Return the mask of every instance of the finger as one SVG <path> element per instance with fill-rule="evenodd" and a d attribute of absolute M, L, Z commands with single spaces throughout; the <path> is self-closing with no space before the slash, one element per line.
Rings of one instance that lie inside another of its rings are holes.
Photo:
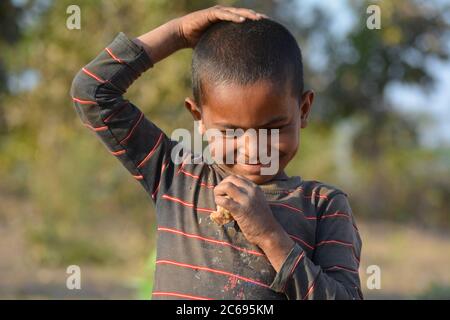
<path fill-rule="evenodd" d="M 247 12 L 249 11 L 254 14 L 257 18 L 257 20 L 259 20 L 263 18 L 269 19 L 270 18 L 266 15 L 262 13 L 258 12 L 255 11 L 251 9 L 241 8 L 235 8 L 239 10 L 243 9 L 241 10 L 246 10 Z"/>
<path fill-rule="evenodd" d="M 228 180 L 227 181 L 223 181 L 216 186 L 213 191 L 215 195 L 227 195 L 233 198 L 237 198 L 242 196 L 246 196 L 246 189 L 236 185 L 232 182 Z"/>
<path fill-rule="evenodd" d="M 256 184 L 252 181 L 241 175 L 236 175 L 236 177 L 238 177 L 242 182 L 247 184 L 248 185 L 252 187 L 257 187 L 257 184 Z"/>
<path fill-rule="evenodd" d="M 216 204 L 228 210 L 232 215 L 238 213 L 240 208 L 240 204 L 233 200 L 234 199 L 227 198 L 224 196 L 216 196 L 215 199 Z"/>
<path fill-rule="evenodd" d="M 241 8 L 227 7 L 223 8 L 223 9 L 234 13 L 244 17 L 247 18 L 254 20 L 258 20 L 262 18 L 262 15 L 258 14 L 258 13 L 251 9 Z"/>
<path fill-rule="evenodd" d="M 257 186 L 255 183 L 241 175 L 231 175 L 227 177 L 224 180 L 226 179 L 233 182 L 233 183 L 246 190 L 248 190 L 256 188 Z"/>
<path fill-rule="evenodd" d="M 237 186 L 244 189 L 248 191 L 252 188 L 254 188 L 253 184 L 242 176 L 238 175 L 229 175 L 222 181 L 229 181 L 236 185 Z"/>
<path fill-rule="evenodd" d="M 241 16 L 240 15 L 230 11 L 222 9 L 223 8 L 214 8 L 211 12 L 212 17 L 213 17 L 212 22 L 216 22 L 217 20 L 221 20 L 234 22 L 239 23 L 245 21 L 245 17 Z"/>
<path fill-rule="evenodd" d="M 213 191 L 215 196 L 228 196 L 235 200 L 235 201 L 240 202 L 247 198 L 247 194 L 245 189 L 242 188 L 237 186 L 231 182 L 227 181 L 223 181 L 213 189 L 215 190 Z"/>

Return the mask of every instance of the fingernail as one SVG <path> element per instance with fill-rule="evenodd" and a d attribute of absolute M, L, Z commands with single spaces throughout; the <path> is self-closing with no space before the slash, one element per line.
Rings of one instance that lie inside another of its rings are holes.
<path fill-rule="evenodd" d="M 239 19 L 240 21 L 244 21 L 245 19 L 246 18 L 241 16 Z"/>

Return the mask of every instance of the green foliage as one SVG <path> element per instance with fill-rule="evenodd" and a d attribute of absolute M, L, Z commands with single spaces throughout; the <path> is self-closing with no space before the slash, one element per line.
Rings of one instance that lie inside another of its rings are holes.
<path fill-rule="evenodd" d="M 67 266 L 76 263 L 85 266 L 89 264 L 98 265 L 106 265 L 121 262 L 121 258 L 117 256 L 109 244 L 94 241 L 92 237 L 81 238 L 78 234 L 74 237 L 74 232 L 69 232 L 63 229 L 59 226 L 54 226 L 50 224 L 50 226 L 46 225 L 44 230 L 34 228 L 28 235 L 28 239 L 31 244 L 31 252 L 38 263 L 45 265 L 56 266 Z"/>
<path fill-rule="evenodd" d="M 148 258 L 145 265 L 145 271 L 142 277 L 138 279 L 137 284 L 138 289 L 137 292 L 137 298 L 141 300 L 150 300 L 153 287 L 153 280 L 155 268 L 156 254 L 156 250 L 153 250 L 151 254 Z"/>
<path fill-rule="evenodd" d="M 417 299 L 441 300 L 449 300 L 450 298 L 450 287 L 448 286 L 443 285 L 435 283 L 434 283 L 429 286 L 429 289 L 417 296 Z"/>

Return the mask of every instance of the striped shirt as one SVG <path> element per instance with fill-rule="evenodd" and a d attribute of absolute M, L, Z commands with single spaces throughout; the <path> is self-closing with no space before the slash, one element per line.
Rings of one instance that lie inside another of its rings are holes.
<path fill-rule="evenodd" d="M 256 246 L 248 242 L 234 222 L 219 227 L 210 220 L 208 215 L 215 210 L 213 188 L 228 175 L 217 164 L 197 163 L 191 161 L 177 162 L 172 160 L 171 152 L 178 143 L 167 136 L 132 103 L 122 97 L 129 86 L 144 72 L 154 66 L 146 51 L 120 32 L 112 43 L 108 46 L 92 61 L 80 70 L 74 79 L 71 90 L 72 99 L 77 113 L 86 127 L 95 132 L 108 149 L 144 188 L 155 204 L 157 219 L 157 258 L 152 299 L 362 299 L 358 270 L 361 248 L 361 240 L 345 193 L 331 186 L 315 181 L 305 181 L 298 176 L 273 180 L 260 186 L 276 219 L 295 242 L 280 270 L 276 272 L 262 251 Z M 188 153 L 185 160 L 193 159 L 194 155 Z"/>

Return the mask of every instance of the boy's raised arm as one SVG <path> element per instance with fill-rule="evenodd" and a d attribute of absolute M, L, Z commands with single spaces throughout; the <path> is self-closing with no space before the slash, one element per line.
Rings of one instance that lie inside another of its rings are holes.
<path fill-rule="evenodd" d="M 71 94 L 77 112 L 85 126 L 94 131 L 107 147 L 112 154 L 117 157 L 129 171 L 143 186 L 155 201 L 160 186 L 170 184 L 173 167 L 170 157 L 175 142 L 171 140 L 132 103 L 122 97 L 130 85 L 144 72 L 158 62 L 181 48 L 194 47 L 204 31 L 211 24 L 220 20 L 226 20 L 240 22 L 246 18 L 257 19 L 261 17 L 251 10 L 216 6 L 212 8 L 194 12 L 183 17 L 172 20 L 161 26 L 131 41 L 122 32 L 93 60 L 79 71 L 72 83 Z"/>
<path fill-rule="evenodd" d="M 148 193 L 153 194 L 157 185 L 159 184 L 164 165 L 169 165 L 170 151 L 173 143 L 161 130 L 145 117 L 143 113 L 132 103 L 124 98 L 123 95 L 131 84 L 144 72 L 154 65 L 145 51 L 129 39 L 121 32 L 97 57 L 79 71 L 72 83 L 71 94 L 77 113 L 85 126 L 95 132 L 109 150 L 113 156 L 117 157 L 133 176 L 141 183 Z"/>

